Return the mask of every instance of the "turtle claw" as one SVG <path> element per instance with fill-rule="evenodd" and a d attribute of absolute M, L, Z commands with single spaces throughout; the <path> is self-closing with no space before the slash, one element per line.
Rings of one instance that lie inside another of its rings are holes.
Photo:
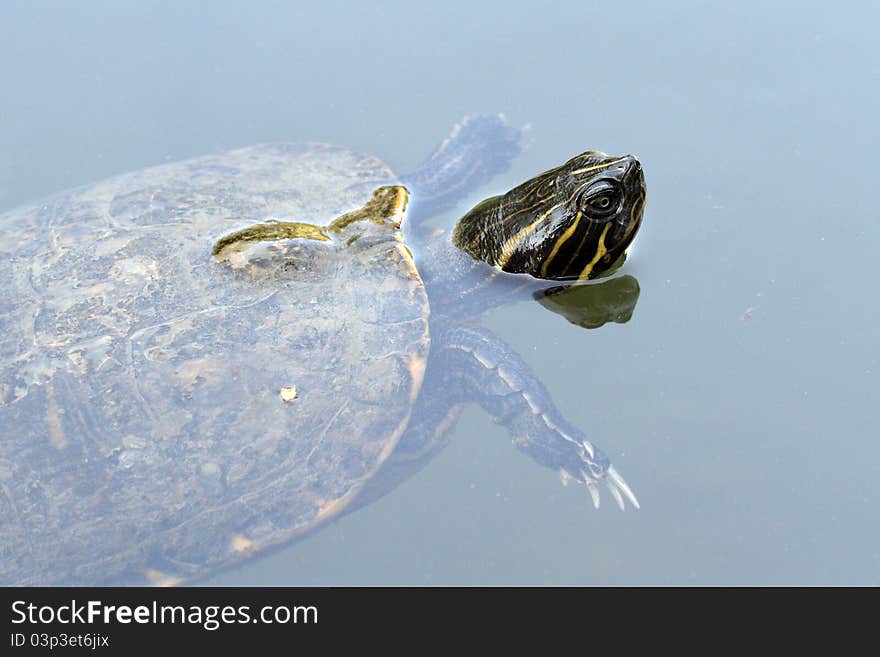
<path fill-rule="evenodd" d="M 636 509 L 640 508 L 637 498 L 623 478 L 610 462 L 607 456 L 601 450 L 586 439 L 576 440 L 561 432 L 563 438 L 574 445 L 577 451 L 578 465 L 574 468 L 563 465 L 559 471 L 562 482 L 565 486 L 572 479 L 586 485 L 594 507 L 599 510 L 600 502 L 599 483 L 604 481 L 611 495 L 619 508 L 624 512 L 627 499 Z"/>
<path fill-rule="evenodd" d="M 600 497 L 598 489 L 596 485 L 591 481 L 587 481 L 585 482 L 593 502 L 594 508 L 598 510 L 600 506 Z"/>
<path fill-rule="evenodd" d="M 630 488 L 622 477 L 613 466 L 609 465 L 605 473 L 598 478 L 596 478 L 584 470 L 581 474 L 581 481 L 585 484 L 587 488 L 595 508 L 599 510 L 600 504 L 600 498 L 599 489 L 597 483 L 600 479 L 604 480 L 609 491 L 618 506 L 622 511 L 626 509 L 625 499 L 629 501 L 636 509 L 640 508 L 638 500 Z"/>
<path fill-rule="evenodd" d="M 559 470 L 560 481 L 563 486 L 567 486 L 572 481 L 576 481 L 576 478 L 563 468 Z"/>
<path fill-rule="evenodd" d="M 624 495 L 636 509 L 640 508 L 639 502 L 633 492 L 622 477 L 613 466 L 609 466 L 606 475 L 606 481 L 609 488 L 615 496 L 615 498 L 618 502 L 619 506 L 623 509 L 623 500 L 621 499 L 620 492 Z"/>
<path fill-rule="evenodd" d="M 610 480 L 606 479 L 606 484 L 613 497 L 621 511 L 625 510 L 624 502 L 621 495 L 620 491 L 614 486 Z"/>

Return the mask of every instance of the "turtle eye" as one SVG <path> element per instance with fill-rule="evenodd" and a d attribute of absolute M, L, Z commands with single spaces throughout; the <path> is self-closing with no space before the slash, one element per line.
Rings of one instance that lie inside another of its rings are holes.
<path fill-rule="evenodd" d="M 605 194 L 589 200 L 589 204 L 590 208 L 595 211 L 607 211 L 611 206 L 612 202 L 610 194 Z"/>
<path fill-rule="evenodd" d="M 606 219 L 617 212 L 620 202 L 620 192 L 617 186 L 608 181 L 601 181 L 587 189 L 583 195 L 581 205 L 583 212 L 593 219 Z"/>

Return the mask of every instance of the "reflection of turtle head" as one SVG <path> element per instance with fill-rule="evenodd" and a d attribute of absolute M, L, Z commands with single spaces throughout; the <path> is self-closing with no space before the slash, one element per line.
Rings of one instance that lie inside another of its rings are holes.
<path fill-rule="evenodd" d="M 609 322 L 626 323 L 631 319 L 640 291 L 638 280 L 628 274 L 592 284 L 581 284 L 552 287 L 535 293 L 536 300 L 550 310 L 565 317 L 569 322 L 587 329 L 598 328 Z"/>
<path fill-rule="evenodd" d="M 640 227 L 646 194 L 643 174 L 639 160 L 631 155 L 616 158 L 597 151 L 588 151 L 534 178 L 503 195 L 490 198 L 476 206 L 456 225 L 454 244 L 474 257 L 513 273 L 528 273 L 539 278 L 560 279 L 590 279 L 600 277 L 614 267 L 625 253 Z"/>

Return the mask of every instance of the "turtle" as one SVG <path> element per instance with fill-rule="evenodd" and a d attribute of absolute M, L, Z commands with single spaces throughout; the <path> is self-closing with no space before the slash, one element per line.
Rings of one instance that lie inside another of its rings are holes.
<path fill-rule="evenodd" d="M 641 222 L 646 188 L 638 159 L 588 151 L 465 213 L 453 233 L 430 228 L 425 220 L 453 207 L 509 165 L 519 152 L 521 132 L 498 115 L 466 116 L 412 173 L 398 176 L 381 160 L 338 146 L 312 142 L 262 144 L 134 171 L 0 215 L 0 274 L 6 283 L 0 310 L 0 579 L 3 585 L 170 585 L 194 582 L 291 541 L 387 493 L 440 451 L 463 403 L 475 400 L 511 432 L 515 445 L 539 463 L 586 484 L 598 508 L 597 482 L 604 481 L 620 506 L 638 499 L 602 451 L 560 416 L 543 385 L 519 355 L 476 321 L 484 310 L 556 278 L 597 278 L 619 265 Z"/>

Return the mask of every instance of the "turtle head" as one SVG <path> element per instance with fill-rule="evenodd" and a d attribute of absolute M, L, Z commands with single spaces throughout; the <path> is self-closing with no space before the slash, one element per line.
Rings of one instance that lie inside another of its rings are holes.
<path fill-rule="evenodd" d="M 612 156 L 596 151 L 588 151 L 549 171 L 543 173 L 502 195 L 486 200 L 461 219 L 455 230 L 454 244 L 474 257 L 513 273 L 528 273 L 538 278 L 557 279 L 593 279 L 609 273 L 621 263 L 641 224 L 646 195 L 644 178 L 639 160 L 632 155 Z"/>

